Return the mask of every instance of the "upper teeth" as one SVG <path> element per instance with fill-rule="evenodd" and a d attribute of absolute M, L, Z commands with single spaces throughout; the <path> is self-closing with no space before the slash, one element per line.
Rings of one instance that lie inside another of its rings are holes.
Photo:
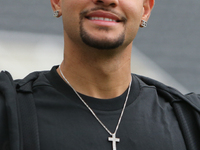
<path fill-rule="evenodd" d="M 101 20 L 108 21 L 112 21 L 116 22 L 117 21 L 109 18 L 99 17 L 91 17 L 88 19 L 93 20 Z"/>

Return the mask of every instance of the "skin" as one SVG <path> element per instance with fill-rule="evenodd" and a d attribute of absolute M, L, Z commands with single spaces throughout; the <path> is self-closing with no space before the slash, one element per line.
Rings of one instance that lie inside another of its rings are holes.
<path fill-rule="evenodd" d="M 63 73 L 75 90 L 86 95 L 98 98 L 107 99 L 116 97 L 122 94 L 127 88 L 131 80 L 131 73 L 130 64 L 132 44 L 140 26 L 141 20 L 148 20 L 154 4 L 154 0 L 51 0 L 53 11 L 57 10 L 60 12 L 58 17 L 62 16 L 64 32 L 64 58 L 61 67 Z M 115 25 L 106 24 L 100 21 L 96 23 L 96 22 L 87 19 L 86 17 L 91 14 L 93 9 L 98 9 L 94 11 L 99 11 L 113 14 L 122 20 L 123 17 L 127 21 L 123 21 L 113 24 Z M 120 36 L 124 35 L 124 39 L 121 45 L 114 48 L 97 48 L 85 43 L 80 34 L 81 32 L 81 26 L 93 41 L 113 43 L 118 40 Z M 87 12 L 81 19 L 80 15 L 83 12 Z M 106 10 L 99 10 L 100 8 Z M 60 74 L 59 70 L 56 71 Z"/>

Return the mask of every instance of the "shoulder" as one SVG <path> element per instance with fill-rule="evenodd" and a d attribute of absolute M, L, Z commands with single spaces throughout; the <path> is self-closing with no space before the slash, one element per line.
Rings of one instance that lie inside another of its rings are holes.
<path fill-rule="evenodd" d="M 10 73 L 6 71 L 1 71 L 0 74 L 0 93 L 1 97 L 0 98 L 5 100 L 9 98 L 10 97 L 15 97 L 15 94 L 20 91 L 26 91 L 24 92 L 31 91 L 32 91 L 33 86 L 38 85 L 45 84 L 43 83 L 48 83 L 48 82 L 45 77 L 45 74 L 49 72 L 50 71 L 41 71 L 33 72 L 27 75 L 25 78 L 21 79 L 13 80 L 13 79 Z"/>
<path fill-rule="evenodd" d="M 38 72 L 33 72 L 26 76 L 25 78 L 17 80 L 14 80 L 15 86 L 16 84 L 16 88 L 18 92 L 32 92 L 32 89 L 37 86 L 48 85 L 49 85 L 49 83 L 46 78 L 45 75 L 46 74 L 50 71 L 36 71 Z"/>
<path fill-rule="evenodd" d="M 135 75 L 138 80 L 141 84 L 141 85 L 148 86 L 154 86 L 155 89 L 158 95 L 162 97 L 166 102 L 169 102 L 173 109 L 175 115 L 180 126 L 181 131 L 186 143 L 187 147 L 189 148 L 200 149 L 200 145 L 196 144 L 199 140 L 200 136 L 199 132 L 200 122 L 200 95 L 194 93 L 190 93 L 185 95 L 175 89 L 157 81 L 146 77 Z M 194 147 L 195 144 L 195 148 Z"/>
<path fill-rule="evenodd" d="M 200 96 L 199 94 L 191 93 L 184 95 L 186 94 L 183 94 L 176 89 L 172 87 L 166 85 L 160 82 L 150 78 L 138 75 L 133 74 L 138 80 L 142 87 L 143 86 L 154 86 L 158 94 L 165 98 L 166 99 L 171 103 L 178 102 L 184 102 L 190 105 L 199 112 L 200 112 Z"/>
<path fill-rule="evenodd" d="M 1 72 L 0 73 L 0 150 L 4 144 L 5 146 L 6 141 L 8 141 L 8 136 L 11 135 L 13 140 L 14 138 L 17 142 L 19 140 L 18 138 L 20 134 L 19 131 L 19 105 L 18 101 L 17 101 L 19 97 L 18 93 L 23 93 L 23 98 L 27 98 L 28 97 L 24 97 L 25 93 L 32 93 L 32 91 L 33 85 L 37 83 L 41 84 L 41 81 L 39 81 L 45 73 L 45 71 L 35 72 L 31 73 L 24 78 L 25 79 L 13 80 L 13 79 L 9 72 L 3 71 Z"/>

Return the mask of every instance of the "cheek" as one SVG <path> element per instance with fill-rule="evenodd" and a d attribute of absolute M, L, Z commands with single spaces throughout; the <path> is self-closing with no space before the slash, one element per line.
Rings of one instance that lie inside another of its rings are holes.
<path fill-rule="evenodd" d="M 72 0 L 64 0 L 62 7 L 62 11 L 63 27 L 64 29 L 67 34 L 68 35 L 76 33 L 80 32 L 79 31 L 79 13 L 77 8 L 74 1 L 73 3 Z M 74 31 L 73 32 L 73 33 L 70 32 Z"/>
<path fill-rule="evenodd" d="M 66 35 L 71 39 L 76 40 L 80 40 L 80 12 L 81 12 L 89 5 L 89 1 L 91 4 L 91 0 L 64 0 L 62 2 L 62 12 L 63 26 L 65 34 Z M 76 2 L 78 1 L 78 3 Z"/>
<path fill-rule="evenodd" d="M 128 19 L 134 19 L 142 17 L 143 11 L 143 0 L 119 0 L 119 2 L 123 12 L 124 12 Z"/>
<path fill-rule="evenodd" d="M 132 7 L 130 8 L 131 7 L 127 8 L 127 14 L 128 12 L 127 19 L 127 29 L 130 33 L 131 31 L 135 32 L 135 29 L 136 31 L 139 27 L 141 22 L 143 9 L 140 8 L 142 7 Z"/>
<path fill-rule="evenodd" d="M 71 2 L 67 2 L 68 0 L 67 1 L 65 0 L 64 0 L 62 4 L 62 14 L 63 20 L 67 20 L 68 21 L 73 22 L 73 20 L 77 19 L 78 16 L 77 9 L 75 6 L 75 3 Z M 68 1 L 72 1 L 70 0 Z"/>
<path fill-rule="evenodd" d="M 84 8 L 89 5 L 89 1 L 92 1 L 90 0 L 63 0 L 62 3 L 62 14 L 64 26 L 68 27 L 66 28 L 70 28 L 76 30 L 77 30 L 77 27 L 79 27 L 80 17 L 80 12 L 83 11 Z"/>
<path fill-rule="evenodd" d="M 123 12 L 124 12 L 127 18 L 126 31 L 126 38 L 128 41 L 132 41 L 135 37 L 138 31 L 140 23 L 141 23 L 141 19 L 143 14 L 143 0 L 122 0 L 120 1 L 121 5 L 121 6 L 125 6 L 123 8 Z"/>
<path fill-rule="evenodd" d="M 143 14 L 143 0 L 121 0 L 120 2 L 123 7 L 123 9 L 122 7 L 123 11 L 125 14 L 128 20 L 132 20 L 136 21 L 140 20 Z"/>

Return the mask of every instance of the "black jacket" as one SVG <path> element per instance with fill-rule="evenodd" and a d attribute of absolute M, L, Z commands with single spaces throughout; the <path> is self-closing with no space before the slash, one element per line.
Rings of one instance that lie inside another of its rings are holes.
<path fill-rule="evenodd" d="M 40 150 L 39 141 L 39 136 L 37 120 L 36 110 L 32 93 L 32 84 L 38 77 L 41 72 L 36 72 L 32 73 L 22 80 L 18 80 L 14 81 L 11 76 L 8 72 L 1 72 L 0 75 L 0 146 L 3 145 L 0 149 L 3 150 L 9 149 L 12 150 Z M 192 93 L 185 95 L 182 94 L 176 90 L 163 84 L 159 82 L 146 77 L 136 75 L 138 78 L 148 85 L 155 86 L 159 95 L 162 95 L 171 105 L 174 109 L 175 114 L 180 125 L 181 130 L 183 134 L 187 149 L 190 150 L 200 150 L 200 95 Z M 6 133 L 10 134 L 5 139 L 1 139 L 1 134 Z"/>

